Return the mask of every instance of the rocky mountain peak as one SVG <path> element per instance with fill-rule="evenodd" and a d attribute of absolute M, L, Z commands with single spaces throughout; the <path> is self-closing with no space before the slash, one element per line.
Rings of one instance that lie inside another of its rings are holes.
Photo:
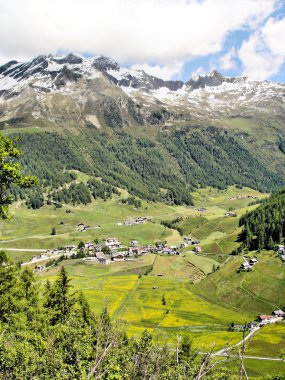
<path fill-rule="evenodd" d="M 104 71 L 105 72 L 109 70 L 119 71 L 120 69 L 120 67 L 117 62 L 109 58 L 104 56 L 100 56 L 100 57 L 95 59 L 93 63 L 93 66 L 100 71 Z"/>
<path fill-rule="evenodd" d="M 72 53 L 71 53 L 66 56 L 61 58 L 52 58 L 51 60 L 57 63 L 62 64 L 79 64 L 83 62 L 83 58 L 76 54 Z"/>
<path fill-rule="evenodd" d="M 187 87 L 188 85 L 192 90 L 200 88 L 205 88 L 206 86 L 211 87 L 220 86 L 223 82 L 227 82 L 231 83 L 235 80 L 232 78 L 225 77 L 220 73 L 216 70 L 213 70 L 213 71 L 204 75 L 192 78 L 187 82 L 186 83 Z"/>

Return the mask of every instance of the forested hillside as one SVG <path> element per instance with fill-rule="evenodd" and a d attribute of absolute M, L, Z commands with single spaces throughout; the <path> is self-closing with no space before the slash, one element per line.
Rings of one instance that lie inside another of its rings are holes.
<path fill-rule="evenodd" d="M 255 210 L 242 216 L 240 220 L 240 225 L 244 227 L 242 235 L 242 240 L 245 246 L 251 250 L 272 249 L 278 244 L 282 243 L 285 235 L 285 189 L 282 190 L 274 194 L 269 198 L 263 201 L 259 207 Z"/>
<path fill-rule="evenodd" d="M 76 176 L 71 171 L 76 170 L 101 179 L 101 185 L 127 189 L 130 194 L 151 201 L 160 201 L 172 204 L 192 204 L 190 192 L 199 187 L 211 186 L 223 189 L 232 184 L 239 186 L 247 186 L 262 191 L 270 191 L 283 184 L 282 176 L 263 165 L 259 158 L 251 152 L 231 133 L 212 127 L 203 129 L 197 128 L 187 128 L 170 132 L 160 131 L 153 137 L 137 137 L 124 131 L 104 130 L 106 131 L 86 130 L 81 136 L 75 136 L 70 133 L 45 132 L 20 134 L 18 145 L 24 153 L 21 160 L 25 173 L 33 173 L 40 179 L 41 187 L 33 196 L 37 201 L 27 200 L 32 205 L 41 205 L 42 193 L 49 189 L 49 198 L 56 202 L 75 203 L 86 203 L 89 197 L 83 196 L 76 200 L 71 196 L 67 196 L 65 190 L 57 190 L 63 186 L 75 180 Z M 106 193 L 101 189 L 96 196 L 106 198 Z M 88 187 L 94 195 L 93 186 L 90 182 Z M 81 192 L 90 192 L 86 186 Z"/>

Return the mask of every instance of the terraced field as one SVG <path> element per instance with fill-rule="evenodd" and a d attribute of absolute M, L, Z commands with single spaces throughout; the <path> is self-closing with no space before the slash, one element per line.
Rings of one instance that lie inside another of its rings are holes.
<path fill-rule="evenodd" d="M 202 271 L 199 267 L 199 256 L 196 260 L 196 272 L 186 264 L 194 254 L 187 254 L 183 257 L 179 256 L 166 257 L 149 254 L 139 259 L 129 263 L 121 262 L 114 263 L 109 266 L 101 266 L 97 264 L 88 264 L 71 260 L 65 262 L 66 267 L 73 280 L 74 290 L 82 290 L 88 299 L 94 311 L 98 313 L 105 305 L 114 318 L 126 324 L 129 333 L 139 333 L 145 328 L 149 328 L 157 335 L 166 337 L 171 340 L 175 340 L 177 336 L 187 334 L 191 336 L 196 347 L 207 349 L 214 344 L 218 349 L 228 342 L 237 342 L 241 337 L 241 333 L 230 333 L 226 331 L 233 319 L 237 323 L 242 323 L 244 318 L 236 310 L 225 308 L 221 306 L 213 308 L 211 303 L 203 300 L 192 292 L 191 284 L 192 276 Z M 52 268 L 40 275 L 41 282 L 48 278 L 52 281 L 59 268 Z M 138 273 L 144 273 L 143 268 L 153 264 L 153 271 L 147 275 L 138 276 Z M 200 267 L 205 267 L 207 258 L 202 258 Z M 164 295 L 166 304 L 161 303 Z M 211 339 L 206 338 L 210 332 Z"/>
<path fill-rule="evenodd" d="M 119 238 L 125 245 L 133 238 L 143 245 L 166 240 L 171 245 L 182 243 L 182 239 L 175 227 L 182 227 L 184 235 L 201 240 L 202 254 L 194 254 L 189 247 L 184 248 L 179 256 L 165 256 L 149 254 L 132 261 L 113 263 L 107 266 L 76 260 L 68 260 L 64 263 L 73 281 L 74 291 L 82 290 L 89 301 L 93 311 L 98 314 L 106 306 L 114 319 L 126 325 L 128 334 L 139 334 L 146 328 L 150 329 L 160 341 L 176 342 L 178 336 L 188 335 L 197 349 L 203 351 L 213 348 L 218 349 L 241 340 L 241 332 L 227 332 L 230 323 L 242 324 L 246 321 L 254 320 L 259 313 L 270 313 L 274 309 L 284 307 L 285 281 L 285 266 L 274 252 L 265 252 L 258 254 L 259 261 L 251 273 L 236 273 L 243 259 L 241 257 L 228 255 L 238 246 L 236 239 L 241 230 L 238 226 L 238 217 L 225 217 L 225 212 L 233 208 L 239 216 L 249 209 L 257 206 L 247 206 L 253 199 L 246 196 L 257 196 L 261 198 L 267 196 L 248 189 L 238 189 L 231 187 L 225 191 L 208 188 L 200 190 L 193 194 L 195 207 L 174 206 L 142 202 L 142 207 L 138 210 L 121 203 L 121 197 L 116 197 L 106 202 L 98 200 L 87 206 L 65 206 L 59 210 L 47 205 L 35 212 L 18 203 L 14 205 L 15 216 L 10 223 L 0 224 L 1 240 L 1 248 L 53 248 L 67 244 L 78 244 L 80 240 L 89 241 L 114 236 Z M 264 355 L 278 357 L 284 348 L 284 325 L 264 329 L 255 336 L 249 344 L 248 353 L 254 356 Z M 247 359 L 248 372 L 254 377 L 261 375 L 271 367 L 277 374 L 285 370 L 283 362 L 258 362 L 252 359 Z M 118 224 L 133 216 L 147 216 L 151 218 L 145 225 L 123 226 Z M 60 267 L 53 267 L 39 274 L 39 282 L 42 286 L 47 278 L 53 281 Z M 16 261 L 28 259 L 34 252 L 8 251 L 9 256 Z M 100 225 L 99 229 L 91 229 L 84 232 L 75 231 L 75 225 L 80 222 L 93 227 Z M 161 221 L 172 220 L 178 217 L 182 218 L 173 229 L 162 226 Z M 54 226 L 57 233 L 54 237 L 49 234 Z M 146 275 L 146 271 L 152 268 L 151 272 Z M 234 362 L 231 367 L 236 371 Z M 67 208 L 73 212 L 66 213 Z"/>

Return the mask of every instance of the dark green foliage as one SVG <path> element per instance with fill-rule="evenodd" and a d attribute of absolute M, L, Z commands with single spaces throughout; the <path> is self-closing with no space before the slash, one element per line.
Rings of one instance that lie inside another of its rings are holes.
<path fill-rule="evenodd" d="M 66 203 L 66 204 L 70 203 L 74 205 L 79 204 L 84 204 L 86 205 L 91 202 L 91 198 L 89 189 L 88 188 L 85 184 L 81 182 L 80 184 L 73 183 L 68 187 L 65 188 L 61 190 L 55 191 L 52 195 L 54 201 L 57 202 L 62 203 Z"/>
<path fill-rule="evenodd" d="M 235 183 L 238 187 L 247 186 L 263 191 L 271 191 L 284 183 L 281 174 L 272 172 L 261 163 L 258 158 L 243 145 L 241 141 L 228 132 L 211 127 L 203 129 L 185 127 L 172 133 L 160 132 L 153 140 L 146 137 L 134 137 L 127 133 L 121 128 L 115 127 L 116 122 L 111 121 L 112 129 L 100 130 L 87 129 L 81 134 L 76 136 L 66 131 L 61 131 L 62 135 L 51 132 L 44 132 L 36 134 L 22 134 L 19 144 L 24 152 L 21 162 L 26 173 L 35 173 L 40 180 L 43 187 L 50 186 L 50 201 L 55 190 L 74 180 L 75 176 L 70 170 L 78 170 L 92 176 L 87 185 L 93 197 L 106 199 L 117 192 L 116 187 L 126 189 L 132 196 L 150 201 L 160 201 L 172 204 L 192 204 L 190 192 L 196 188 L 209 185 L 222 189 Z M 59 202 L 65 198 L 68 202 L 75 203 L 82 201 L 71 196 L 64 189 L 55 192 Z M 67 191 L 80 190 L 70 186 Z"/>
<path fill-rule="evenodd" d="M 89 170 L 89 166 L 76 150 L 76 147 L 70 143 L 64 138 L 57 133 L 49 132 L 44 132 L 36 134 L 21 134 L 19 140 L 18 144 L 23 152 L 20 161 L 26 174 L 32 173 L 37 176 L 43 186 L 50 186 L 56 188 L 74 179 L 74 174 L 66 171 L 68 169 L 75 169 L 85 172 Z"/>
<path fill-rule="evenodd" d="M 35 379 L 42 380 L 79 380 L 96 379 L 109 380 L 113 379 L 130 380 L 156 379 L 161 380 L 194 380 L 199 372 L 201 361 L 196 351 L 192 349 L 190 340 L 186 337 L 178 344 L 175 352 L 167 345 L 162 347 L 158 345 L 148 331 L 144 331 L 140 338 L 128 338 L 121 326 L 113 323 L 106 309 L 98 317 L 94 316 L 86 299 L 82 292 L 71 293 L 72 286 L 66 271 L 62 266 L 58 277 L 53 284 L 48 281 L 42 294 L 36 280 L 34 273 L 28 269 L 21 270 L 5 261 L 5 266 L 0 264 L 0 378 L 7 380 Z M 215 372 L 209 368 L 212 362 L 205 368 L 208 372 L 207 380 L 212 379 Z M 6 260 L 3 254 L 1 259 Z"/>
<path fill-rule="evenodd" d="M 44 205 L 44 199 L 42 189 L 39 187 L 35 187 L 35 188 L 26 192 L 26 204 L 28 208 L 37 209 L 38 209 Z"/>
<path fill-rule="evenodd" d="M 282 190 L 263 201 L 257 209 L 249 213 L 247 213 L 240 218 L 240 226 L 244 226 L 241 238 L 244 246 L 252 250 L 269 249 L 274 249 L 275 245 L 283 242 L 283 239 L 285 235 L 285 189 Z"/>
<path fill-rule="evenodd" d="M 183 219 L 182 217 L 179 217 L 172 220 L 169 220 L 161 221 L 161 224 L 168 228 L 172 229 L 176 229 L 180 234 L 182 236 L 184 232 L 183 228 L 180 227 L 179 224 Z"/>
<path fill-rule="evenodd" d="M 104 120 L 107 125 L 112 128 L 122 128 L 123 126 L 123 120 L 120 108 L 116 103 L 116 102 L 113 98 L 105 96 L 100 103 L 101 112 Z"/>
<path fill-rule="evenodd" d="M 223 189 L 229 185 L 235 184 L 239 186 L 246 186 L 257 189 L 261 191 L 267 191 L 282 185 L 283 181 L 280 175 L 271 172 L 250 152 L 233 136 L 229 132 L 210 127 L 200 131 L 187 132 L 187 128 L 180 131 L 176 131 L 169 135 L 161 135 L 160 141 L 171 153 L 178 162 L 185 177 L 187 182 L 194 187 L 204 187 L 208 185 L 218 188 Z"/>
<path fill-rule="evenodd" d="M 22 173 L 22 168 L 19 162 L 22 153 L 15 147 L 16 141 L 12 140 L 8 137 L 4 136 L 0 133 L 0 218 L 7 220 L 10 218 L 8 211 L 8 206 L 13 202 L 16 197 L 14 195 L 17 186 L 19 189 L 30 188 L 38 184 L 37 179 L 33 176 L 27 176 L 25 177 Z"/>
<path fill-rule="evenodd" d="M 125 204 L 132 205 L 136 208 L 140 208 L 141 206 L 141 200 L 136 198 L 132 196 L 129 196 L 129 197 L 122 200 L 122 203 Z"/>
<path fill-rule="evenodd" d="M 89 188 L 94 199 L 100 198 L 105 200 L 112 197 L 112 194 L 115 194 L 120 195 L 120 192 L 114 187 L 104 183 L 94 178 L 90 178 L 87 183 L 88 187 Z"/>
<path fill-rule="evenodd" d="M 56 235 L 56 230 L 53 226 L 51 233 L 51 235 Z"/>
<path fill-rule="evenodd" d="M 85 245 L 86 244 L 82 241 L 80 241 L 78 245 L 78 249 L 84 249 Z"/>

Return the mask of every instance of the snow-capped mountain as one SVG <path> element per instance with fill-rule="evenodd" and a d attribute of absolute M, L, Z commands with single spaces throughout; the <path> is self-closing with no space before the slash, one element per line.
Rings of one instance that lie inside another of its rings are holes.
<path fill-rule="evenodd" d="M 163 124 L 172 121 L 185 121 L 195 118 L 199 120 L 219 119 L 223 117 L 251 117 L 253 113 L 270 114 L 283 118 L 285 114 L 284 102 L 285 96 L 285 85 L 276 83 L 251 81 L 247 78 L 228 78 L 215 71 L 208 74 L 191 79 L 185 83 L 181 81 L 165 81 L 148 74 L 144 71 L 120 67 L 116 62 L 106 57 L 92 58 L 84 58 L 75 54 L 70 54 L 66 56 L 40 56 L 30 61 L 23 63 L 11 61 L 0 67 L 0 122 L 9 122 L 10 119 L 27 117 L 37 119 L 48 119 L 49 121 L 72 120 L 95 123 L 97 127 L 104 122 L 106 115 L 114 112 L 120 114 L 121 126 L 134 123 L 143 124 Z"/>

